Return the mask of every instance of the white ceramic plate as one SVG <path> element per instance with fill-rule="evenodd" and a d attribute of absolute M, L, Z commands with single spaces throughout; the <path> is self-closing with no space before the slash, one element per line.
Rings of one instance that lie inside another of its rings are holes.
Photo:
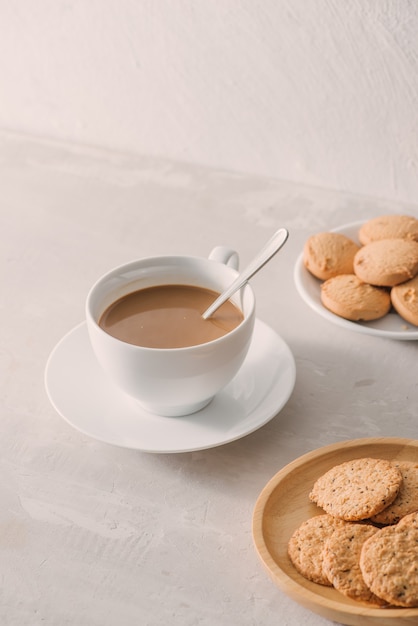
<path fill-rule="evenodd" d="M 404 320 L 396 313 L 392 311 L 384 317 L 380 319 L 368 322 L 353 322 L 340 317 L 334 314 L 328 310 L 322 305 L 320 297 L 320 285 L 323 282 L 316 278 L 304 267 L 303 260 L 303 253 L 301 253 L 297 260 L 294 273 L 295 284 L 300 295 L 305 302 L 317 313 L 329 321 L 351 331 L 392 339 L 403 340 L 418 340 L 418 329 Z M 356 222 L 332 230 L 332 232 L 339 232 L 349 237 L 359 244 L 358 231 L 363 222 Z"/>
<path fill-rule="evenodd" d="M 256 319 L 252 344 L 243 365 L 237 375 L 214 399 L 209 405 L 197 413 L 179 418 L 157 416 L 145 411 L 131 398 L 112 385 L 98 364 L 91 347 L 85 322 L 68 333 L 53 350 L 48 360 L 45 373 L 45 384 L 50 401 L 59 414 L 71 425 L 86 435 L 107 443 L 148 452 L 172 453 L 193 451 L 222 445 L 247 435 L 270 421 L 285 405 L 294 388 L 296 371 L 294 358 L 286 343 L 270 327 Z"/>
<path fill-rule="evenodd" d="M 333 466 L 356 458 L 371 457 L 393 460 L 416 461 L 418 454 L 418 441 L 398 438 L 366 438 L 337 443 L 312 451 L 293 461 L 283 468 L 269 481 L 260 494 L 255 505 L 253 519 L 253 534 L 255 546 L 259 556 L 268 573 L 279 588 L 295 601 L 314 612 L 338 623 L 351 626 L 401 626 L 409 624 L 418 624 L 418 608 L 378 608 L 350 599 L 331 587 L 320 585 L 306 579 L 298 573 L 288 557 L 287 550 L 289 539 L 302 522 L 313 516 L 325 512 L 309 501 L 309 493 L 315 481 Z"/>

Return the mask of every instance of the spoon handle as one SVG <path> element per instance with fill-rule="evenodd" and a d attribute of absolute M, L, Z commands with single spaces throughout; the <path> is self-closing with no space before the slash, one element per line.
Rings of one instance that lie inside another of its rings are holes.
<path fill-rule="evenodd" d="M 244 270 L 239 275 L 226 291 L 223 292 L 206 310 L 202 315 L 203 319 L 207 319 L 209 317 L 256 273 L 277 253 L 287 240 L 289 233 L 284 227 L 275 232 L 256 256 Z"/>

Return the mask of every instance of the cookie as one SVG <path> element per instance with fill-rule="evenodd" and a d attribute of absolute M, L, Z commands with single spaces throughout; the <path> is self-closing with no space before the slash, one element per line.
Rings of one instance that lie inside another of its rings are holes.
<path fill-rule="evenodd" d="M 404 525 L 408 526 L 412 526 L 418 529 L 418 511 L 405 515 L 397 524 L 398 528 L 403 526 Z"/>
<path fill-rule="evenodd" d="M 378 240 L 395 238 L 408 239 L 418 241 L 418 219 L 407 215 L 385 215 L 370 220 L 363 224 L 359 230 L 358 234 L 360 242 L 364 245 Z"/>
<path fill-rule="evenodd" d="M 404 239 L 385 239 L 372 242 L 362 247 L 356 254 L 354 260 L 354 273 L 364 282 L 376 286 L 381 286 L 392 287 L 413 278 L 418 272 L 418 242 Z"/>
<path fill-rule="evenodd" d="M 391 307 L 391 302 L 390 295 L 386 290 L 365 283 L 353 274 L 343 274 L 332 278 L 324 282 L 321 286 L 321 302 L 330 311 L 339 316 L 352 321 L 367 321 L 381 318 L 388 313 Z"/>
<path fill-rule="evenodd" d="M 395 524 L 407 515 L 414 512 L 418 511 L 418 463 L 412 462 L 400 462 L 395 465 L 400 469 L 402 476 L 402 483 L 398 494 L 392 504 L 379 513 L 371 517 L 372 522 L 383 524 Z"/>
<path fill-rule="evenodd" d="M 321 507 L 329 514 L 348 521 L 356 521 L 366 519 L 377 514 L 393 502 L 399 491 L 402 481 L 402 475 L 399 469 L 387 460 L 371 458 L 361 458 L 345 462 L 332 468 L 316 480 L 309 495 L 309 499 Z"/>
<path fill-rule="evenodd" d="M 418 607 L 418 528 L 404 524 L 384 527 L 364 542 L 360 557 L 360 568 L 365 582 L 374 594 L 383 599 L 389 604 L 404 607 Z"/>
<path fill-rule="evenodd" d="M 325 543 L 323 555 L 323 569 L 332 585 L 339 591 L 346 596 L 358 601 L 368 602 L 380 606 L 388 603 L 373 594 L 363 579 L 359 563 L 362 546 L 367 539 L 379 531 L 374 525 L 349 522 L 345 522 L 335 530 Z"/>
<path fill-rule="evenodd" d="M 354 257 L 360 247 L 353 241 L 343 234 L 330 232 L 324 232 L 310 236 L 305 244 L 303 252 L 303 261 L 305 266 L 311 274 L 320 279 L 324 280 L 340 274 L 349 273 L 353 273 L 353 265 Z"/>
<path fill-rule="evenodd" d="M 404 319 L 413 325 L 418 326 L 418 275 L 410 280 L 396 286 L 392 287 L 390 294 L 392 304 L 397 313 Z"/>
<path fill-rule="evenodd" d="M 336 526 L 338 526 L 341 522 L 328 515 L 324 514 L 310 518 L 302 523 L 295 531 L 289 541 L 288 546 L 288 554 L 291 561 L 298 572 L 307 579 L 326 586 L 332 586 L 329 580 L 323 569 L 322 553 L 326 539 L 330 536 Z"/>

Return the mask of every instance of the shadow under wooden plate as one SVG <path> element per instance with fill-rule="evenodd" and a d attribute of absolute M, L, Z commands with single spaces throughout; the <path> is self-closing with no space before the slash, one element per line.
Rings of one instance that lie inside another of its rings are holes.
<path fill-rule="evenodd" d="M 418 608 L 377 608 L 349 599 L 335 589 L 310 582 L 298 573 L 291 563 L 287 554 L 287 547 L 289 539 L 298 526 L 305 520 L 324 511 L 310 502 L 308 496 L 315 480 L 333 466 L 355 458 L 370 457 L 394 460 L 418 461 L 418 441 L 398 438 L 366 438 L 336 443 L 305 454 L 281 469 L 266 485 L 257 499 L 253 516 L 253 536 L 256 549 L 263 563 L 273 580 L 284 593 L 303 606 L 324 617 L 348 626 L 391 626 L 418 625 Z"/>

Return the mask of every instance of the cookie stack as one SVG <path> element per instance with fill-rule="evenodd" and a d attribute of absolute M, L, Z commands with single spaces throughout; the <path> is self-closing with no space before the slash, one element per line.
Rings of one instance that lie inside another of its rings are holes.
<path fill-rule="evenodd" d="M 322 508 L 325 512 L 305 520 L 294 532 L 288 543 L 288 555 L 294 566 L 305 578 L 322 585 L 332 586 L 347 597 L 376 606 L 418 607 L 418 463 L 406 461 L 400 462 L 371 458 L 360 458 L 334 466 L 315 481 L 309 496 L 310 500 Z"/>
<path fill-rule="evenodd" d="M 339 316 L 352 321 L 368 321 L 384 317 L 393 307 L 400 316 L 411 324 L 418 326 L 418 218 L 404 215 L 388 215 L 373 219 L 363 224 L 358 233 L 360 245 L 341 233 L 324 232 L 311 236 L 304 245 L 303 258 L 304 264 L 308 271 L 323 282 L 321 286 L 321 300 L 323 305 L 332 312 Z"/>

